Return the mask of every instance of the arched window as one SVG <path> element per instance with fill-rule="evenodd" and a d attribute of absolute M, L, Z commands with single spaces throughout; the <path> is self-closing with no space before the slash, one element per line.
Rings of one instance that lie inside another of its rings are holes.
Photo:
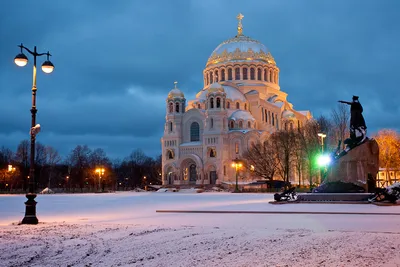
<path fill-rule="evenodd" d="M 216 153 L 215 149 L 210 149 L 210 157 L 216 157 Z"/>
<path fill-rule="evenodd" d="M 228 71 L 228 80 L 232 80 L 232 68 L 229 68 Z"/>
<path fill-rule="evenodd" d="M 247 110 L 247 103 L 245 103 L 244 106 L 244 110 Z"/>
<path fill-rule="evenodd" d="M 169 113 L 172 113 L 173 111 L 173 103 L 169 103 Z"/>
<path fill-rule="evenodd" d="M 211 71 L 209 74 L 210 80 L 210 84 L 214 83 L 213 82 L 213 74 Z"/>
<path fill-rule="evenodd" d="M 172 132 L 173 130 L 173 123 L 171 122 L 169 122 L 169 132 Z"/>
<path fill-rule="evenodd" d="M 213 118 L 211 118 L 210 123 L 210 128 L 213 128 L 214 126 L 214 122 Z"/>
<path fill-rule="evenodd" d="M 212 98 L 210 98 L 210 108 L 213 109 L 214 107 L 214 99 Z"/>
<path fill-rule="evenodd" d="M 221 81 L 225 81 L 225 69 L 222 69 L 221 72 Z"/>
<path fill-rule="evenodd" d="M 249 120 L 248 122 L 247 125 L 248 123 L 248 128 L 251 128 L 251 122 Z"/>
<path fill-rule="evenodd" d="M 273 72 L 274 71 L 270 70 L 270 82 L 274 83 L 273 76 Z"/>
<path fill-rule="evenodd" d="M 239 144 L 237 141 L 235 144 L 235 153 L 238 154 L 239 154 Z"/>
<path fill-rule="evenodd" d="M 276 124 L 275 122 L 276 125 L 276 129 L 280 130 L 279 129 L 279 123 L 277 114 L 276 113 L 275 118 Z"/>
<path fill-rule="evenodd" d="M 235 68 L 235 80 L 240 80 L 240 68 L 236 67 L 238 68 Z"/>
<path fill-rule="evenodd" d="M 263 69 L 259 68 L 257 70 L 257 80 L 261 81 L 262 79 L 262 70 Z"/>
<path fill-rule="evenodd" d="M 256 69 L 252 68 L 250 70 L 250 78 L 251 80 L 255 80 L 255 70 Z"/>
<path fill-rule="evenodd" d="M 216 99 L 216 108 L 220 108 L 221 106 L 221 101 L 219 97 L 217 98 Z"/>
<path fill-rule="evenodd" d="M 267 78 L 268 77 L 267 74 L 267 69 L 264 69 L 264 81 L 268 81 Z"/>
<path fill-rule="evenodd" d="M 239 121 L 239 128 L 243 128 L 243 122 L 241 121 Z"/>
<path fill-rule="evenodd" d="M 261 113 L 262 117 L 262 121 L 266 120 L 264 118 L 264 109 L 262 106 Z"/>
<path fill-rule="evenodd" d="M 227 109 L 230 109 L 230 102 L 227 102 Z"/>
<path fill-rule="evenodd" d="M 270 125 L 271 123 L 271 114 L 269 110 L 268 112 L 268 118 Z"/>
<path fill-rule="evenodd" d="M 298 122 L 298 129 L 302 128 L 301 127 L 299 119 L 297 122 Z"/>
<path fill-rule="evenodd" d="M 207 72 L 206 75 L 206 85 L 209 85 L 209 76 Z"/>
<path fill-rule="evenodd" d="M 268 122 L 268 117 L 267 110 L 265 110 L 265 122 Z"/>
<path fill-rule="evenodd" d="M 175 106 L 175 110 L 178 114 L 179 112 L 179 106 L 180 106 L 178 102 L 177 102 Z"/>
<path fill-rule="evenodd" d="M 243 80 L 247 80 L 248 78 L 248 69 L 247 68 L 243 68 Z"/>
<path fill-rule="evenodd" d="M 196 141 L 200 141 L 200 127 L 198 123 L 197 122 L 193 122 L 190 127 L 190 141 L 192 142 Z"/>
<path fill-rule="evenodd" d="M 275 124 L 275 118 L 274 120 L 275 116 L 274 118 L 274 113 L 272 113 L 272 126 L 276 125 Z"/>
<path fill-rule="evenodd" d="M 219 80 L 218 70 L 216 70 L 214 74 L 215 80 L 215 82 L 218 82 Z"/>
<path fill-rule="evenodd" d="M 173 159 L 174 157 L 174 156 L 171 150 L 168 150 L 168 159 Z"/>
<path fill-rule="evenodd" d="M 223 172 L 225 176 L 226 174 L 226 166 L 224 164 L 223 168 Z"/>
<path fill-rule="evenodd" d="M 198 109 L 201 109 L 201 104 L 198 104 Z"/>
<path fill-rule="evenodd" d="M 232 119 L 229 123 L 229 128 L 233 129 L 234 127 L 234 122 Z"/>
<path fill-rule="evenodd" d="M 239 102 L 236 102 L 236 109 L 240 109 L 240 105 Z"/>

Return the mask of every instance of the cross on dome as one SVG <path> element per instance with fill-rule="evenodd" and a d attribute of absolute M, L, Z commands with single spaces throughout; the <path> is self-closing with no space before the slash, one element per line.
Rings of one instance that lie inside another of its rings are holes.
<path fill-rule="evenodd" d="M 236 36 L 240 36 L 244 34 L 242 34 L 243 29 L 242 24 L 242 19 L 244 18 L 244 14 L 243 16 L 240 12 L 236 17 L 238 21 L 238 25 L 237 29 L 238 31 L 238 35 Z"/>
<path fill-rule="evenodd" d="M 176 81 L 174 81 L 174 88 L 177 89 L 177 86 L 178 82 Z"/>

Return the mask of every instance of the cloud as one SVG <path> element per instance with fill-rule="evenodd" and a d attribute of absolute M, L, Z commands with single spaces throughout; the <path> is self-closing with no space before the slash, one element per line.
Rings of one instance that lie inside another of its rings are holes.
<path fill-rule="evenodd" d="M 397 33 L 399 1 L 394 0 L 378 1 L 267 1 L 257 0 L 247 1 L 177 0 L 172 2 L 161 0 L 137 1 L 94 1 L 55 2 L 50 0 L 26 1 L 8 1 L 0 2 L 0 24 L 8 26 L 0 28 L 1 41 L 0 46 L 0 136 L 3 144 L 15 147 L 21 139 L 26 139 L 30 124 L 30 115 L 32 76 L 32 56 L 27 67 L 18 69 L 13 63 L 13 57 L 19 52 L 17 46 L 21 42 L 31 48 L 36 44 L 40 52 L 51 51 L 55 70 L 50 76 L 38 71 L 38 120 L 43 129 L 39 138 L 40 142 L 53 145 L 65 154 L 77 144 L 88 144 L 105 148 L 110 155 L 123 157 L 137 147 L 154 156 L 160 153 L 160 141 L 165 121 L 165 99 L 175 80 L 189 101 L 203 87 L 202 72 L 209 57 L 218 44 L 236 34 L 236 15 L 240 12 L 244 14 L 244 34 L 263 42 L 274 56 L 280 69 L 280 88 L 289 94 L 288 98 L 298 110 L 311 110 L 314 115 L 329 114 L 339 99 L 350 99 L 353 94 L 359 95 L 370 132 L 383 128 L 394 128 L 399 125 L 397 101 L 400 95 L 397 88 L 400 83 L 399 68 L 399 37 Z M 46 59 L 38 57 L 38 66 Z"/>

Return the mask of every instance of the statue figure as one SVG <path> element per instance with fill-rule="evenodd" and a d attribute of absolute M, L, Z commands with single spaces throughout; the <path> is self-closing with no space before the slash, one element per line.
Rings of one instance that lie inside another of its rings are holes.
<path fill-rule="evenodd" d="M 338 101 L 338 102 L 350 105 L 351 106 L 350 110 L 351 114 L 350 123 L 350 139 L 345 140 L 344 143 L 349 146 L 348 150 L 362 143 L 367 138 L 366 135 L 366 128 L 367 130 L 366 124 L 364 118 L 362 114 L 363 110 L 363 108 L 361 104 L 358 99 L 360 97 L 356 96 L 353 96 L 352 101 L 353 102 L 342 101 Z"/>

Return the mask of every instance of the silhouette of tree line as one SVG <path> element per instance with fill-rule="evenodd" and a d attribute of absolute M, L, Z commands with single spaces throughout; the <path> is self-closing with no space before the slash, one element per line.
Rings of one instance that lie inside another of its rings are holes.
<path fill-rule="evenodd" d="M 134 150 L 131 154 L 122 160 L 118 159 L 113 160 L 109 158 L 104 150 L 100 148 L 95 149 L 91 149 L 86 145 L 78 145 L 63 159 L 55 148 L 37 142 L 35 154 L 35 173 L 36 187 L 38 192 L 47 187 L 54 191 L 69 192 L 90 192 L 124 190 L 131 190 L 138 187 L 144 188 L 147 185 L 154 185 L 161 184 L 161 156 L 154 158 L 146 155 L 142 150 L 138 149 Z M 30 146 L 28 140 L 22 140 L 15 151 L 4 146 L 0 148 L 0 192 L 26 192 L 28 188 L 30 163 L 29 165 Z M 99 168 L 104 169 L 104 174 L 95 171 Z"/>

